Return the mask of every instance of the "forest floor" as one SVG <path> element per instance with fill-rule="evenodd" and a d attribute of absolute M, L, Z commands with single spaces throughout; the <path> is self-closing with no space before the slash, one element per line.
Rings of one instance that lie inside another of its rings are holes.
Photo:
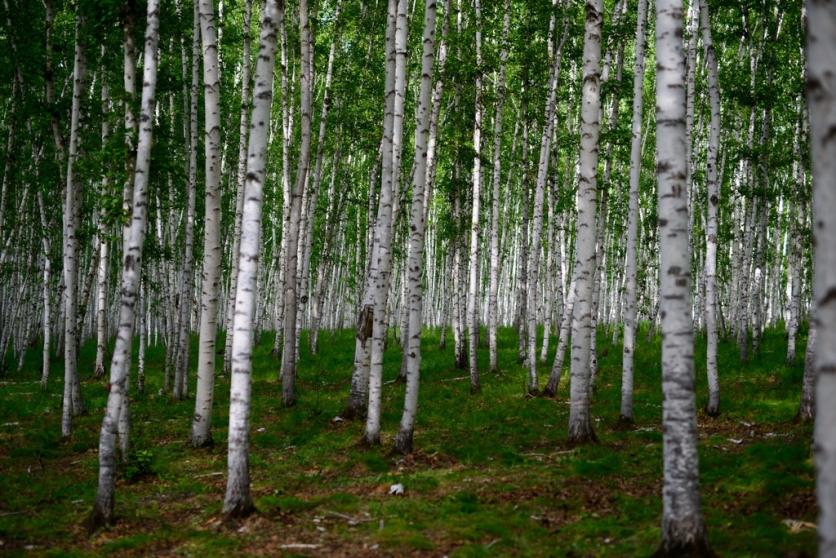
<path fill-rule="evenodd" d="M 132 394 L 132 460 L 122 468 L 117 487 L 117 525 L 88 537 L 83 525 L 95 495 L 98 435 L 106 396 L 106 383 L 89 379 L 95 347 L 82 347 L 83 396 L 90 412 L 76 420 L 72 438 L 60 440 L 62 370 L 56 359 L 47 391 L 39 388 L 39 351 L 31 350 L 23 371 L 0 378 L 0 555 L 218 556 L 240 554 L 277 556 L 649 556 L 660 542 L 662 453 L 659 339 L 640 334 L 636 355 L 635 430 L 618 429 L 621 348 L 599 331 L 600 373 L 592 407 L 599 444 L 572 448 L 567 445 L 567 377 L 563 381 L 557 399 L 529 398 L 524 395 L 525 370 L 516 361 L 516 334 L 508 328 L 499 334 L 501 375 L 483 374 L 481 395 L 470 396 L 466 372 L 453 367 L 452 342 L 439 351 L 437 332 L 426 332 L 424 343 L 420 403 L 414 455 L 405 457 L 389 454 L 402 409 L 403 385 L 392 382 L 399 370 L 400 352 L 394 342 L 386 354 L 382 448 L 369 450 L 357 446 L 363 423 L 335 420 L 345 403 L 353 358 L 353 331 L 322 332 L 320 355 L 310 356 L 303 339 L 297 407 L 284 410 L 267 335 L 257 347 L 254 364 L 250 470 L 257 515 L 232 525 L 222 523 L 220 514 L 225 484 L 229 377 L 218 377 L 213 425 L 216 444 L 211 449 L 192 449 L 187 443 L 194 400 L 177 402 L 160 393 L 164 350 L 152 346 L 147 353 L 147 394 Z M 811 427 L 794 422 L 801 386 L 804 337 L 798 340 L 798 362 L 785 366 L 785 337 L 778 330 L 766 333 L 759 356 L 741 365 L 732 342 L 721 344 L 722 415 L 716 419 L 699 414 L 701 492 L 710 543 L 722 557 L 814 556 L 816 509 L 810 447 Z M 698 405 L 706 404 L 704 339 L 697 345 Z M 392 483 L 403 483 L 404 496 L 389 496 Z M 480 369 L 487 370 L 487 348 L 479 353 Z"/>

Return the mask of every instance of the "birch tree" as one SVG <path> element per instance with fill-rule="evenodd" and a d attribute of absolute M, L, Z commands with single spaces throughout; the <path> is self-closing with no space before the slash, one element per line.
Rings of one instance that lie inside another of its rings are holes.
<path fill-rule="evenodd" d="M 211 419 L 214 388 L 217 326 L 220 280 L 221 250 L 220 227 L 221 216 L 220 205 L 220 177 L 221 171 L 220 128 L 221 124 L 220 101 L 220 77 L 219 70 L 217 32 L 213 0 L 197 0 L 199 4 L 199 15 L 202 50 L 204 93 L 205 153 L 205 197 L 203 269 L 197 383 L 191 442 L 196 447 L 212 444 Z M 181 386 L 175 385 L 175 396 L 186 396 L 188 389 L 188 375 L 183 373 Z"/>
<path fill-rule="evenodd" d="M 76 232 L 79 226 L 81 184 L 76 177 L 74 168 L 78 155 L 79 133 L 79 124 L 84 83 L 85 61 L 81 35 L 82 17 L 77 15 L 75 37 L 75 50 L 73 76 L 73 93 L 71 113 L 70 136 L 68 147 L 63 226 L 64 234 L 63 258 L 64 296 L 64 385 L 61 428 L 63 437 L 70 436 L 72 429 L 72 415 L 82 413 L 79 391 L 78 366 L 78 312 L 79 244 Z"/>
<path fill-rule="evenodd" d="M 284 234 L 288 237 L 285 258 L 284 314 L 284 342 L 281 367 L 283 404 L 287 407 L 294 405 L 296 401 L 295 384 L 297 361 L 296 357 L 297 283 L 298 251 L 302 204 L 302 196 L 309 168 L 311 143 L 311 131 L 313 60 L 312 54 L 313 42 L 310 26 L 307 0 L 300 0 L 299 9 L 300 53 L 301 66 L 300 83 L 300 132 L 301 138 L 296 179 L 291 194 L 289 220 L 285 222 Z"/>
<path fill-rule="evenodd" d="M 259 52 L 256 66 L 250 122 L 250 134 L 247 157 L 239 259 L 235 298 L 235 314 L 233 323 L 232 376 L 230 391 L 230 418 L 228 454 L 228 476 L 223 511 L 227 516 L 246 516 L 254 510 L 250 490 L 249 461 L 249 420 L 251 389 L 253 330 L 257 291 L 256 282 L 261 251 L 261 222 L 273 88 L 275 55 L 277 47 L 278 22 L 282 15 L 277 6 L 277 0 L 266 0 L 263 10 Z"/>
<path fill-rule="evenodd" d="M 817 338 L 814 361 L 816 380 L 816 411 L 814 433 L 814 450 L 817 473 L 817 483 L 819 557 L 826 558 L 836 557 L 836 224 L 832 221 L 836 209 L 836 136 L 832 133 L 836 128 L 836 4 L 819 0 L 807 0 L 807 100 L 809 113 L 813 187 L 814 282 L 813 289 L 814 318 Z"/>
<path fill-rule="evenodd" d="M 717 158 L 719 147 L 721 123 L 720 116 L 720 97 L 717 61 L 712 38 L 708 2 L 704 0 L 697 0 L 707 69 L 711 117 L 706 168 L 707 203 L 706 247 L 704 273 L 705 277 L 705 312 L 707 343 L 707 373 L 709 389 L 709 400 L 706 411 L 711 416 L 719 415 L 719 387 L 717 353 L 718 345 L 717 320 L 717 281 L 716 277 L 718 230 L 718 213 L 720 201 L 720 184 L 718 179 Z"/>
<path fill-rule="evenodd" d="M 392 270 L 392 204 L 391 199 L 389 207 L 382 207 L 377 219 L 383 226 L 375 234 L 377 269 L 373 280 L 374 292 L 373 318 L 371 331 L 372 339 L 369 367 L 369 382 L 367 418 L 362 441 L 368 445 L 378 445 L 380 441 L 380 433 L 383 361 L 384 346 L 387 327 L 387 306 Z M 388 178 L 382 178 L 389 183 L 389 189 L 393 190 L 400 173 L 406 82 L 406 51 L 408 32 L 407 0 L 398 0 L 396 13 L 393 45 L 394 49 L 394 69 L 391 135 L 391 166 Z M 381 199 L 381 206 L 385 202 Z"/>
<path fill-rule="evenodd" d="M 635 60 L 632 111 L 631 149 L 627 236 L 626 241 L 624 315 L 620 421 L 630 424 L 633 420 L 633 370 L 637 311 L 636 302 L 636 280 L 638 260 L 639 193 L 641 169 L 642 131 L 647 9 L 647 0 L 639 0 L 637 8 L 637 22 L 635 44 Z"/>
<path fill-rule="evenodd" d="M 151 152 L 155 106 L 155 95 L 157 76 L 157 62 L 156 58 L 159 35 L 159 0 L 148 0 L 147 10 L 140 123 L 132 201 L 132 211 L 123 261 L 120 293 L 121 297 L 117 335 L 111 364 L 109 388 L 105 413 L 102 423 L 98 448 L 99 460 L 98 486 L 93 510 L 89 519 L 89 526 L 91 530 L 112 522 L 114 518 L 114 489 L 116 470 L 116 453 L 115 442 L 118 418 L 123 406 L 127 405 L 124 395 L 127 389 L 133 331 L 142 265 L 142 256 L 147 220 L 147 191 L 151 160 Z"/>
<path fill-rule="evenodd" d="M 409 280 L 409 313 L 408 338 L 404 357 L 406 361 L 407 381 L 404 399 L 404 407 L 399 430 L 394 443 L 395 450 L 404 453 L 411 453 L 415 419 L 417 412 L 420 367 L 421 363 L 421 337 L 423 306 L 422 276 L 424 256 L 425 228 L 424 191 L 427 180 L 427 145 L 429 134 L 431 111 L 432 80 L 435 50 L 435 32 L 436 4 L 435 0 L 427 0 L 425 4 L 421 81 L 416 117 L 415 146 L 410 236 L 408 262 Z"/>
<path fill-rule="evenodd" d="M 583 86 L 581 110 L 581 134 L 579 176 L 577 199 L 577 235 L 575 251 L 575 296 L 572 335 L 569 432 L 569 443 L 583 443 L 596 440 L 590 413 L 590 356 L 592 311 L 593 277 L 595 269 L 597 167 L 598 163 L 598 141 L 600 129 L 600 79 L 601 33 L 603 14 L 603 0 L 587 0 L 585 6 L 585 26 L 583 56 Z"/>
<path fill-rule="evenodd" d="M 710 555 L 700 505 L 695 396 L 693 323 L 691 317 L 691 268 L 688 233 L 688 208 L 686 140 L 685 128 L 686 112 L 685 84 L 686 73 L 683 43 L 683 8 L 681 0 L 656 0 L 656 71 L 656 169 L 660 248 L 659 293 L 662 339 L 663 439 L 663 506 L 661 556 Z"/>
<path fill-rule="evenodd" d="M 479 326 L 478 299 L 480 282 L 479 278 L 480 208 L 481 185 L 482 181 L 481 172 L 481 136 L 483 108 L 482 103 L 482 52 L 481 5 L 479 0 L 474 0 L 475 20 L 475 50 L 476 54 L 475 101 L 475 112 L 473 134 L 472 205 L 470 232 L 469 280 L 467 303 L 467 314 L 469 351 L 470 392 L 475 394 L 481 390 L 477 357 Z"/>

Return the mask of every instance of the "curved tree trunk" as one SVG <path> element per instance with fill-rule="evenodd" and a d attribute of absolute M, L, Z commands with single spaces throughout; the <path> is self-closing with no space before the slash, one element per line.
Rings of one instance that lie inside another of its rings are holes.
<path fill-rule="evenodd" d="M 113 521 L 114 491 L 116 460 L 115 442 L 118 418 L 123 406 L 127 386 L 132 340 L 142 263 L 142 252 L 147 220 L 147 191 L 149 175 L 155 105 L 155 98 L 159 20 L 159 0 L 148 0 L 141 107 L 141 128 L 139 133 L 132 202 L 132 212 L 123 261 L 119 323 L 111 366 L 108 399 L 100 433 L 98 486 L 94 507 L 88 523 L 91 530 Z"/>

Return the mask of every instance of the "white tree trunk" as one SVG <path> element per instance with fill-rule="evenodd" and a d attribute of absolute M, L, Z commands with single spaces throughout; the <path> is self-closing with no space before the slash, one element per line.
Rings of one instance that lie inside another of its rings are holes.
<path fill-rule="evenodd" d="M 704 272 L 705 276 L 705 314 L 707 338 L 707 374 L 709 390 L 709 401 L 706 410 L 709 415 L 716 416 L 719 412 L 719 384 L 717 354 L 718 343 L 717 322 L 718 300 L 716 278 L 718 230 L 718 216 L 720 192 L 720 183 L 718 179 L 717 156 L 719 148 L 721 121 L 718 65 L 712 39 L 708 4 L 706 0 L 697 0 L 700 11 L 700 18 L 707 69 L 711 115 L 706 170 L 707 197 L 706 248 Z"/>
<path fill-rule="evenodd" d="M 228 453 L 228 476 L 223 511 L 225 515 L 240 516 L 249 514 L 254 510 L 250 494 L 249 458 L 249 425 L 253 340 L 253 326 L 257 293 L 256 283 L 261 249 L 261 225 L 264 183 L 266 179 L 266 168 L 274 73 L 274 61 L 277 45 L 277 26 L 280 16 L 276 0 L 267 0 L 264 6 L 259 51 L 255 74 L 245 183 L 237 282 L 232 337 L 232 375 L 230 391 L 230 417 Z"/>
<path fill-rule="evenodd" d="M 387 170 L 384 156 L 384 162 L 378 223 L 375 233 L 377 268 L 372 280 L 374 299 L 372 327 L 372 340 L 369 364 L 369 383 L 367 417 L 363 438 L 365 444 L 374 445 L 380 444 L 380 429 L 381 413 L 383 358 L 385 340 L 388 323 L 387 318 L 387 306 L 392 267 L 391 245 L 393 224 L 392 211 L 393 205 L 391 196 L 400 176 L 406 81 L 406 54 L 408 31 L 408 0 L 398 0 L 394 25 L 394 39 L 392 43 L 394 51 L 394 71 L 391 125 L 391 153 L 390 166 Z M 382 193 L 388 189 L 390 196 L 389 200 L 384 200 Z"/>
<path fill-rule="evenodd" d="M 196 0 L 199 4 L 200 31 L 203 55 L 205 146 L 205 195 L 204 240 L 200 330 L 195 409 L 192 424 L 191 444 L 198 448 L 212 443 L 211 425 L 215 372 L 216 344 L 220 283 L 221 247 L 220 231 L 221 217 L 220 204 L 221 200 L 220 181 L 221 170 L 220 137 L 221 116 L 220 111 L 220 79 L 218 57 L 217 26 L 214 11 L 214 0 Z M 188 374 L 183 374 L 180 385 L 175 385 L 175 396 L 185 397 L 188 392 Z"/>
<path fill-rule="evenodd" d="M 636 287 L 638 260 L 639 194 L 641 167 L 644 77 L 647 15 L 647 0 L 638 0 L 632 111 L 632 127 L 629 198 L 625 264 L 625 280 L 623 344 L 620 419 L 627 424 L 633 422 L 633 370 L 637 313 Z"/>
<path fill-rule="evenodd" d="M 309 21 L 307 0 L 300 0 L 299 11 L 300 51 L 302 71 L 300 77 L 300 128 L 301 140 L 296 179 L 291 194 L 289 220 L 285 222 L 284 232 L 287 236 L 285 267 L 284 306 L 284 341 L 281 366 L 283 401 L 284 406 L 292 406 L 296 403 L 295 382 L 297 361 L 296 356 L 297 286 L 298 250 L 300 231 L 303 189 L 307 178 L 310 159 L 313 64 L 312 54 L 313 44 Z"/>
<path fill-rule="evenodd" d="M 581 112 L 581 134 L 577 216 L 577 233 L 575 253 L 575 284 L 576 294 L 572 335 L 569 432 L 569 443 L 582 443 L 595 440 L 590 411 L 590 354 L 592 330 L 592 298 L 596 256 L 595 252 L 596 234 L 596 202 L 600 103 L 600 79 L 601 33 L 603 10 L 603 0 L 587 0 L 583 57 L 583 90 Z"/>
<path fill-rule="evenodd" d="M 78 156 L 80 107 L 82 99 L 85 63 L 81 40 L 81 20 L 77 19 L 76 26 L 70 137 L 68 151 L 64 211 L 64 248 L 63 252 L 64 302 L 64 386 L 62 412 L 62 437 L 68 437 L 72 430 L 72 416 L 83 411 L 75 405 L 80 402 L 74 394 L 78 381 L 78 326 L 77 322 L 78 310 L 78 263 L 77 215 L 80 210 L 80 183 L 76 180 L 74 165 Z"/>
<path fill-rule="evenodd" d="M 550 72 L 549 90 L 544 109 L 544 122 L 540 145 L 537 176 L 535 185 L 531 241 L 528 250 L 528 276 L 526 312 L 528 343 L 527 356 L 528 374 L 527 391 L 533 395 L 539 393 L 539 383 L 537 371 L 537 352 L 536 348 L 539 295 L 541 238 L 543 223 L 543 208 L 551 148 L 551 140 L 555 124 L 555 111 L 556 93 L 562 57 L 562 50 L 568 31 L 568 20 L 565 20 L 562 38 L 556 52 L 549 53 L 553 58 L 553 65 Z"/>
<path fill-rule="evenodd" d="M 231 372 L 231 358 L 235 293 L 237 289 L 238 261 L 240 252 L 241 222 L 243 213 L 245 176 L 247 168 L 248 134 L 248 110 L 250 103 L 250 66 L 251 62 L 250 43 L 250 35 L 252 8 L 252 0 L 244 0 L 243 27 L 242 32 L 241 107 L 239 121 L 239 135 L 238 164 L 236 178 L 236 201 L 233 234 L 233 244 L 231 258 L 231 264 L 230 283 L 226 316 L 226 330 L 224 360 L 224 368 L 226 372 Z"/>
<path fill-rule="evenodd" d="M 475 80 L 475 115 L 473 131 L 473 137 L 472 206 L 470 232 L 469 282 L 468 284 L 467 313 L 469 351 L 470 391 L 475 394 L 481 390 L 480 384 L 477 355 L 479 327 L 478 300 L 480 283 L 479 268 L 479 262 L 481 185 L 482 181 L 481 172 L 481 134 L 483 110 L 482 103 L 482 94 L 481 11 L 480 0 L 474 0 L 475 22 L 476 75 Z"/>
<path fill-rule="evenodd" d="M 418 404 L 419 377 L 421 360 L 421 338 L 423 305 L 422 273 L 424 258 L 425 228 L 424 194 L 427 178 L 427 146 L 430 123 L 432 82 L 435 48 L 435 32 L 436 4 L 435 0 L 427 0 L 425 4 L 421 81 L 416 116 L 415 147 L 410 236 L 408 258 L 409 307 L 408 336 L 404 357 L 407 374 L 404 405 L 399 431 L 394 443 L 395 450 L 404 453 L 411 453 L 414 427 Z"/>
<path fill-rule="evenodd" d="M 836 212 L 836 137 L 833 132 L 836 128 L 836 3 L 818 0 L 807 0 L 807 56 L 808 66 L 806 82 L 809 113 L 813 176 L 814 316 L 817 339 L 815 358 L 816 390 L 816 412 L 814 434 L 814 448 L 817 471 L 817 497 L 819 509 L 818 532 L 820 558 L 836 558 L 836 222 L 833 217 Z"/>
<path fill-rule="evenodd" d="M 51 288 L 51 279 L 52 265 L 50 257 L 51 253 L 49 238 L 49 231 L 43 199 L 43 194 L 39 189 L 37 197 L 42 232 L 41 236 L 44 262 L 43 267 L 43 339 L 42 362 L 42 370 L 41 385 L 45 389 L 48 384 L 50 369 L 51 332 L 52 328 L 51 312 L 52 308 L 50 286 Z"/>
<path fill-rule="evenodd" d="M 121 286 L 121 300 L 117 335 L 111 366 L 109 389 L 106 409 L 101 428 L 99 446 L 99 472 L 97 494 L 89 526 L 93 528 L 112 522 L 113 518 L 116 458 L 115 443 L 118 417 L 123 405 L 127 386 L 133 330 L 142 262 L 142 251 L 147 220 L 147 195 L 155 105 L 155 93 L 157 73 L 157 62 L 156 58 L 159 24 L 159 0 L 148 0 L 141 107 L 141 129 L 139 135 L 132 202 L 132 214 L 123 262 Z"/>
<path fill-rule="evenodd" d="M 175 386 L 181 386 L 188 374 L 190 355 L 190 343 L 194 269 L 194 259 L 193 255 L 198 149 L 198 114 L 200 46 L 200 37 L 199 8 L 196 1 L 193 6 L 194 17 L 191 62 L 191 83 L 189 109 L 189 126 L 187 202 L 184 230 L 184 253 L 180 279 L 180 294 L 178 322 L 178 340 L 177 361 L 175 367 Z"/>
<path fill-rule="evenodd" d="M 489 355 L 489 368 L 491 372 L 498 372 L 497 356 L 498 298 L 500 257 L 499 250 L 499 216 L 501 168 L 502 124 L 504 103 L 506 92 L 506 64 L 508 56 L 508 40 L 510 24 L 510 0 L 503 0 L 503 23 L 498 77 L 496 87 L 496 104 L 494 120 L 494 140 L 491 213 L 490 259 L 489 283 L 488 319 Z"/>
<path fill-rule="evenodd" d="M 657 160 L 656 167 L 660 248 L 660 286 L 659 293 L 662 336 L 663 446 L 664 462 L 662 538 L 661 555 L 703 555 L 700 551 L 707 548 L 704 525 L 700 508 L 694 367 L 694 348 L 690 273 L 691 267 L 688 232 L 688 209 L 686 139 L 685 59 L 683 49 L 683 12 L 681 0 L 657 0 L 656 44 L 657 62 L 656 91 L 656 140 Z"/>

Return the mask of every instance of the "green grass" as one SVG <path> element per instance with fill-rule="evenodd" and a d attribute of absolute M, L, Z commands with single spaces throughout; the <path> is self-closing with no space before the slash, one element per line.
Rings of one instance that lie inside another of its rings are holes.
<path fill-rule="evenodd" d="M 132 394 L 132 443 L 137 458 L 122 469 L 117 488 L 117 525 L 88 537 L 82 526 L 96 489 L 98 431 L 106 396 L 105 384 L 88 379 L 95 347 L 82 347 L 83 394 L 90 413 L 76 419 L 72 438 L 60 440 L 61 362 L 56 360 L 47 391 L 39 387 L 40 351 L 31 350 L 23 371 L 2 379 L 0 387 L 0 553 L 55 556 L 124 555 L 223 556 L 237 553 L 296 556 L 346 555 L 351 556 L 647 556 L 659 545 L 661 508 L 661 405 L 659 340 L 640 335 L 636 356 L 635 431 L 616 429 L 619 408 L 621 347 L 610 345 L 607 332 L 599 332 L 600 373 L 592 408 L 600 444 L 574 448 L 567 447 L 566 378 L 556 399 L 525 397 L 525 371 L 516 361 L 516 335 L 502 329 L 499 341 L 500 374 L 483 374 L 481 395 L 469 396 L 466 372 L 454 368 L 451 343 L 441 352 L 435 330 L 424 334 L 420 406 L 413 457 L 392 456 L 389 451 L 401 412 L 403 385 L 386 383 L 383 400 L 383 447 L 369 450 L 358 447 L 362 422 L 333 422 L 345 403 L 353 356 L 353 331 L 322 332 L 320 355 L 311 356 L 303 339 L 296 408 L 284 409 L 267 335 L 258 346 L 254 359 L 253 407 L 251 417 L 251 477 L 258 514 L 231 527 L 219 522 L 225 479 L 229 379 L 221 375 L 217 380 L 213 449 L 192 449 L 187 442 L 194 401 L 175 402 L 160 393 L 164 349 L 148 348 L 146 394 Z M 803 338 L 799 340 L 799 361 L 786 366 L 783 331 L 767 331 L 759 356 L 741 365 L 734 344 L 725 341 L 720 348 L 722 402 L 720 419 L 699 415 L 702 500 L 710 542 L 719 555 L 739 557 L 815 554 L 815 533 L 809 529 L 793 535 L 781 520 L 815 521 L 809 426 L 794 423 L 802 374 Z M 698 405 L 706 403 L 704 339 L 697 339 Z M 393 341 L 385 357 L 385 381 L 395 379 L 401 354 Z M 388 486 L 396 481 L 405 485 L 405 497 L 388 496 Z M 487 369 L 487 348 L 479 353 L 480 368 Z M 318 546 L 281 548 L 292 543 Z"/>

